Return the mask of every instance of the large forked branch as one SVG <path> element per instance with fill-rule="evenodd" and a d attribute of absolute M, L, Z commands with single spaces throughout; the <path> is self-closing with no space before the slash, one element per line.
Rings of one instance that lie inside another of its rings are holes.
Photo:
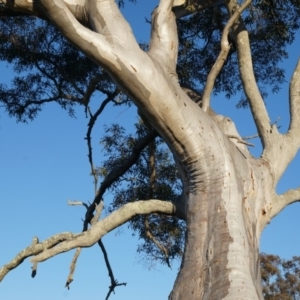
<path fill-rule="evenodd" d="M 221 41 L 221 50 L 216 61 L 213 66 L 207 78 L 207 80 L 203 94 L 202 103 L 202 109 L 206 112 L 210 105 L 210 96 L 212 91 L 215 84 L 215 81 L 224 64 L 226 60 L 231 46 L 228 41 L 229 32 L 231 28 L 244 10 L 249 6 L 252 0 L 248 0 L 239 8 L 237 8 L 227 23 L 223 31 Z"/>
<path fill-rule="evenodd" d="M 140 214 L 163 213 L 161 214 L 176 215 L 176 207 L 172 202 L 151 199 L 146 201 L 139 201 L 126 204 L 118 210 L 113 212 L 108 216 L 102 220 L 97 222 L 92 228 L 85 232 L 77 234 L 67 232 L 55 235 L 38 244 L 33 244 L 23 250 L 14 258 L 0 269 L 0 283 L 10 270 L 12 270 L 22 263 L 27 257 L 34 256 L 31 261 L 34 263 L 44 261 L 56 255 L 78 247 L 90 247 L 99 241 L 99 239 L 109 232 L 125 223 L 136 215 Z"/>

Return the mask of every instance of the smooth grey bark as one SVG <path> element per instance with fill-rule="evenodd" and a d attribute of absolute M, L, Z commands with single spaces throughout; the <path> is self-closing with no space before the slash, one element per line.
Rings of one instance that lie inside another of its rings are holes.
<path fill-rule="evenodd" d="M 230 119 L 219 115 L 207 113 L 191 100 L 179 85 L 176 70 L 178 42 L 175 15 L 172 7 L 179 4 L 186 11 L 186 1 L 161 0 L 152 15 L 152 30 L 149 50 L 147 53 L 141 50 L 132 33 L 131 29 L 113 0 L 68 0 L 40 0 L 33 2 L 3 0 L 10 9 L 48 18 L 65 36 L 71 42 L 95 62 L 107 70 L 115 82 L 133 101 L 142 113 L 168 144 L 179 167 L 184 189 L 184 193 L 178 206 L 180 214 L 186 221 L 187 226 L 185 250 L 180 271 L 169 299 L 262 299 L 259 264 L 259 241 L 262 230 L 267 223 L 288 204 L 300 198 L 300 189 L 287 192 L 285 195 L 277 195 L 274 188 L 287 166 L 296 154 L 300 146 L 300 135 L 296 133 L 300 123 L 300 63 L 298 63 L 291 82 L 290 93 L 291 125 L 287 134 L 280 134 L 275 126 L 271 126 L 267 111 L 254 79 L 248 35 L 241 18 L 231 25 L 237 42 L 240 72 L 245 91 L 249 99 L 251 109 L 264 149 L 262 156 L 257 159 L 252 158 Z M 87 247 L 93 245 L 102 236 L 135 214 L 156 212 L 176 214 L 176 204 L 158 201 L 146 203 L 131 203 L 135 213 L 129 213 L 126 207 L 91 227 L 87 232 L 76 235 L 67 235 L 57 241 L 62 241 L 55 247 L 51 248 L 41 243 L 31 246 L 30 251 L 25 249 L 21 256 L 15 258 L 14 262 L 0 269 L 1 279 L 26 257 L 33 255 L 32 262 L 39 262 L 76 247 Z M 236 0 L 225 1 L 232 16 L 241 9 Z M 212 5 L 214 1 L 199 1 L 197 10 L 206 5 Z M 213 78 L 207 81 L 210 86 L 213 82 Z M 222 41 L 226 43 L 226 34 Z M 177 16 L 180 11 L 177 6 Z"/>

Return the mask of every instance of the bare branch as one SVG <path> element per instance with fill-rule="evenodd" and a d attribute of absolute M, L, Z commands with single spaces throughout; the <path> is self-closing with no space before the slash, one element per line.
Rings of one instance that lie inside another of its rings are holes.
<path fill-rule="evenodd" d="M 48 259 L 58 254 L 69 251 L 69 250 L 80 247 L 90 247 L 99 241 L 99 239 L 109 232 L 128 221 L 134 216 L 140 214 L 161 213 L 171 215 L 176 215 L 176 207 L 173 203 L 166 201 L 150 199 L 145 201 L 138 201 L 126 204 L 122 207 L 97 223 L 87 231 L 82 233 L 76 234 L 69 232 L 61 233 L 53 236 L 38 244 L 29 246 L 16 255 L 10 262 L 1 267 L 0 272 L 0 283 L 9 272 L 18 266 L 27 258 L 31 256 L 36 256 L 31 259 L 32 263 L 40 262 Z"/>
<path fill-rule="evenodd" d="M 290 110 L 291 119 L 289 131 L 291 132 L 291 134 L 297 135 L 299 141 L 300 134 L 299 136 L 300 120 L 300 59 L 299 59 L 292 77 L 290 84 L 289 94 Z"/>
<path fill-rule="evenodd" d="M 264 149 L 268 148 L 272 148 L 273 142 L 279 135 L 276 126 L 271 126 L 270 120 L 263 100 L 258 88 L 254 74 L 250 47 L 249 36 L 244 24 L 241 16 L 238 21 L 236 26 L 233 26 L 233 32 L 237 48 L 238 60 L 239 68 L 244 89 L 249 102 L 252 114 Z M 237 6 L 237 1 L 230 1 L 228 7 L 229 13 L 234 13 Z"/>
<path fill-rule="evenodd" d="M 160 243 L 159 243 L 155 237 L 152 233 L 149 224 L 148 215 L 145 215 L 144 220 L 144 224 L 146 232 L 146 236 L 150 239 L 163 254 L 165 258 L 165 260 L 169 268 L 171 268 L 170 262 L 169 259 L 169 252 L 167 248 L 165 247 Z"/>
<path fill-rule="evenodd" d="M 300 187 L 296 189 L 294 189 L 288 190 L 288 191 L 281 195 L 277 195 L 272 202 L 272 214 L 270 215 L 270 219 L 272 219 L 274 217 L 283 209 L 288 205 L 293 203 L 296 202 L 300 201 Z"/>
<path fill-rule="evenodd" d="M 64 233 L 63 233 L 55 235 L 45 240 L 44 242 L 36 244 L 33 244 L 29 246 L 16 255 L 11 261 L 2 267 L 1 266 L 0 273 L 0 282 L 1 282 L 8 272 L 14 269 L 18 266 L 27 258 L 31 256 L 36 255 L 40 253 L 45 249 L 47 249 L 53 247 L 59 243 L 66 240 L 83 235 L 81 234 L 75 234 L 68 232 Z"/>
<path fill-rule="evenodd" d="M 110 264 L 106 250 L 103 244 L 101 238 L 98 242 L 98 244 L 100 247 L 104 256 L 104 259 L 108 270 L 108 274 L 111 280 L 111 285 L 110 285 L 108 293 L 105 299 L 107 300 L 112 292 L 114 292 L 115 288 L 122 285 L 126 286 L 127 283 L 118 283 L 118 282 L 114 277 L 112 269 L 110 265 Z"/>
<path fill-rule="evenodd" d="M 160 213 L 172 215 L 176 215 L 176 208 L 174 204 L 170 202 L 166 201 L 150 199 L 145 201 L 139 201 L 128 203 L 123 206 L 119 209 L 113 212 L 105 218 L 94 225 L 88 230 L 80 234 L 74 235 L 73 234 L 74 238 L 64 240 L 58 245 L 52 248 L 48 249 L 48 248 L 31 259 L 32 262 L 40 262 L 48 259 L 60 253 L 66 252 L 72 249 L 79 247 L 89 247 L 97 243 L 99 239 L 109 232 L 130 220 L 133 216 L 141 214 Z M 68 234 L 72 235 L 71 233 Z"/>
<path fill-rule="evenodd" d="M 254 135 L 242 137 L 243 140 L 247 140 L 252 139 L 259 137 L 259 135 L 258 134 L 254 134 Z"/>
<path fill-rule="evenodd" d="M 172 11 L 173 0 L 160 0 L 158 7 L 153 11 L 152 16 L 152 24 L 151 39 L 148 52 L 150 56 L 157 58 L 167 66 L 172 73 L 176 74 L 176 69 L 178 49 L 178 39 L 176 21 L 175 15 Z"/>
<path fill-rule="evenodd" d="M 65 287 L 70 288 L 70 285 L 73 281 L 73 276 L 76 266 L 77 260 L 81 252 L 81 248 L 77 248 L 72 260 L 70 267 L 70 273 L 69 273 Z"/>
<path fill-rule="evenodd" d="M 148 133 L 145 137 L 138 141 L 137 144 L 133 147 L 132 152 L 129 158 L 125 160 L 123 164 L 119 168 L 108 174 L 102 183 L 95 197 L 93 202 L 90 206 L 86 214 L 85 218 L 83 231 L 87 230 L 89 223 L 93 216 L 93 213 L 95 208 L 95 204 L 99 204 L 105 192 L 111 185 L 114 182 L 127 171 L 130 167 L 134 165 L 138 159 L 140 154 L 145 147 L 158 135 L 156 131 L 152 129 L 152 131 Z"/>
<path fill-rule="evenodd" d="M 83 205 L 87 210 L 89 206 L 85 203 L 80 201 L 74 201 L 68 200 L 68 205 L 72 206 Z"/>
<path fill-rule="evenodd" d="M 244 10 L 251 4 L 252 0 L 246 0 L 242 6 L 237 8 L 227 23 L 223 31 L 221 41 L 221 50 L 217 59 L 209 73 L 207 79 L 202 98 L 202 109 L 206 112 L 210 105 L 210 99 L 211 93 L 215 84 L 215 81 L 223 66 L 226 60 L 231 46 L 228 40 L 229 31 Z"/>
<path fill-rule="evenodd" d="M 96 224 L 100 217 L 104 206 L 104 204 L 103 199 L 98 206 L 98 204 L 95 204 L 96 208 L 96 210 L 95 208 L 96 212 L 91 221 L 91 223 L 92 227 L 95 223 Z"/>
<path fill-rule="evenodd" d="M 227 134 L 228 138 L 232 138 L 237 140 L 239 144 L 240 143 L 244 144 L 248 146 L 254 147 L 254 144 L 250 143 L 249 143 L 245 141 L 241 138 L 239 136 L 233 135 L 228 135 Z"/>
<path fill-rule="evenodd" d="M 87 133 L 85 139 L 87 140 L 88 152 L 88 157 L 91 169 L 91 173 L 94 178 L 94 182 L 95 194 L 97 193 L 98 177 L 96 173 L 96 172 L 93 161 L 93 156 L 91 140 L 91 135 L 93 127 L 97 119 L 103 111 L 107 104 L 113 100 L 117 95 L 119 93 L 119 89 L 115 89 L 117 90 L 109 95 L 107 99 L 104 100 L 99 108 L 94 115 L 90 111 L 90 120 L 88 124 L 88 128 Z"/>

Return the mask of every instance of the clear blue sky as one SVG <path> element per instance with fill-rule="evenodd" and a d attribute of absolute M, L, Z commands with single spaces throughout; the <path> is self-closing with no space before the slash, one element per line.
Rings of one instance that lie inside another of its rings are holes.
<path fill-rule="evenodd" d="M 67 200 L 91 201 L 93 197 L 93 186 L 87 156 L 87 147 L 84 139 L 87 127 L 87 120 L 82 110 L 78 109 L 76 118 L 71 118 L 55 104 L 48 104 L 33 123 L 26 124 L 16 124 L 15 120 L 8 118 L 4 111 L 0 109 L 0 199 L 1 203 L 0 216 L 0 265 L 5 264 L 21 250 L 30 244 L 33 236 L 37 236 L 42 240 L 56 233 L 64 231 L 81 232 L 84 207 L 67 207 Z M 11 300 L 54 300 L 69 299 L 76 300 L 87 299 L 92 300 L 104 299 L 110 283 L 99 246 L 94 247 L 83 251 L 78 261 L 74 279 L 69 291 L 64 288 L 73 252 L 61 255 L 39 265 L 36 278 L 30 278 L 31 266 L 28 260 L 9 274 L 0 285 L 0 299 Z M 104 240 L 117 281 L 129 283 L 126 287 L 119 287 L 110 299 L 141 299 L 145 300 L 166 299 L 172 287 L 179 265 L 175 263 L 172 270 L 164 266 L 154 265 L 150 272 L 146 267 L 141 256 L 136 253 L 137 239 L 123 226 L 121 230 L 110 233 Z M 300 243 L 298 233 L 300 225 L 300 205 L 294 204 L 278 215 L 264 231 L 261 244 L 261 251 L 277 254 L 287 258 L 293 255 L 300 255 Z M 235 99 L 229 101 L 221 95 L 213 99 L 213 105 L 216 111 L 232 118 L 243 136 L 256 134 L 250 114 L 248 110 L 235 110 Z M 145 17 L 150 18 L 150 14 L 157 1 L 140 1 L 136 4 L 127 4 L 126 16 L 130 22 L 139 41 L 148 41 L 150 26 L 145 21 Z M 105 112 L 94 131 L 93 142 L 97 162 L 101 162 L 101 149 L 98 144 L 103 132 L 103 125 L 118 122 L 129 128 L 135 121 L 135 108 L 118 110 L 111 108 Z M 288 84 L 278 94 L 269 96 L 266 103 L 273 121 L 281 117 L 282 130 L 286 130 L 289 122 L 288 111 Z M 299 154 L 282 179 L 278 188 L 278 192 L 297 187 L 300 183 L 299 173 L 300 159 Z M 284 63 L 289 81 L 300 51 L 294 46 L 290 50 L 290 59 Z M 9 83 L 12 73 L 5 64 L 0 64 L 0 83 Z M 258 154 L 261 149 L 257 145 L 253 153 Z"/>

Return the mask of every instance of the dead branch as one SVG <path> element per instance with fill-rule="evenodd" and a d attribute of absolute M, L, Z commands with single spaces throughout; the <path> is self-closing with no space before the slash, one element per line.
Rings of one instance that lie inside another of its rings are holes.
<path fill-rule="evenodd" d="M 95 195 L 97 191 L 98 179 L 97 173 L 96 173 L 93 161 L 93 157 L 91 139 L 91 135 L 93 127 L 96 121 L 99 116 L 103 111 L 107 104 L 113 100 L 117 95 L 120 91 L 117 89 L 112 93 L 108 96 L 108 98 L 104 100 L 98 110 L 97 110 L 95 114 L 90 113 L 90 120 L 88 124 L 88 128 L 87 133 L 85 139 L 87 140 L 88 152 L 88 157 L 91 169 L 91 173 L 94 178 L 94 181 Z"/>
<path fill-rule="evenodd" d="M 153 198 L 155 185 L 156 177 L 155 156 L 156 147 L 155 140 L 151 141 L 148 147 L 149 161 L 149 167 L 150 171 L 149 176 L 149 198 Z M 169 256 L 168 249 L 167 249 L 160 243 L 157 240 L 153 234 L 150 228 L 149 221 L 149 215 L 145 215 L 144 218 L 144 223 L 146 235 L 150 241 L 152 241 L 156 246 L 163 254 L 165 258 L 167 265 L 171 268 L 169 260 Z"/>
<path fill-rule="evenodd" d="M 68 205 L 72 206 L 83 205 L 87 210 L 89 206 L 85 203 L 80 201 L 74 201 L 68 200 Z"/>
<path fill-rule="evenodd" d="M 1 267 L 0 272 L 0 283 L 7 274 L 9 272 L 17 267 L 27 258 L 31 256 L 36 255 L 42 252 L 46 249 L 47 249 L 51 248 L 60 243 L 63 241 L 78 237 L 79 236 L 83 234 L 79 233 L 81 234 L 75 234 L 68 232 L 64 233 L 63 233 L 55 235 L 47 239 L 41 243 L 33 244 L 32 244 L 20 252 L 8 263 Z"/>
<path fill-rule="evenodd" d="M 68 287 L 66 288 L 70 289 L 70 285 L 73 281 L 73 276 L 76 266 L 77 260 L 81 252 L 81 248 L 77 248 L 72 260 L 70 267 L 70 272 L 67 279 L 65 287 Z"/>
<path fill-rule="evenodd" d="M 240 143 L 244 144 L 248 146 L 254 147 L 254 144 L 250 143 L 249 143 L 245 141 L 241 138 L 235 135 L 228 135 L 227 134 L 228 138 L 232 138 L 237 140 L 239 144 Z"/>
<path fill-rule="evenodd" d="M 102 251 L 106 265 L 108 270 L 108 274 L 111 280 L 111 285 L 109 286 L 109 290 L 107 295 L 105 299 L 107 300 L 112 292 L 114 292 L 114 291 L 117 286 L 122 286 L 123 284 L 125 287 L 127 283 L 118 283 L 118 282 L 114 277 L 114 275 L 110 264 L 106 250 L 103 244 L 101 238 L 98 242 L 98 244 Z"/>
<path fill-rule="evenodd" d="M 91 219 L 92 219 L 95 207 L 95 204 L 99 204 L 105 192 L 111 185 L 114 182 L 127 171 L 130 167 L 134 165 L 138 159 L 140 154 L 143 150 L 152 140 L 158 136 L 158 133 L 154 130 L 150 131 L 145 137 L 138 141 L 132 150 L 130 157 L 126 160 L 124 162 L 119 168 L 108 174 L 104 180 L 101 184 L 98 190 L 93 202 L 89 207 L 86 214 L 84 224 L 83 231 L 86 231 Z"/>

